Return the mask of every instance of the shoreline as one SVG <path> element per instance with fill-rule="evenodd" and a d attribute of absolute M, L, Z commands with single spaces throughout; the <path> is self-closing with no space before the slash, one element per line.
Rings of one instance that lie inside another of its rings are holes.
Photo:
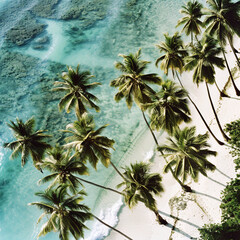
<path fill-rule="evenodd" d="M 156 197 L 159 212 L 170 224 L 166 226 L 159 225 L 155 220 L 155 216 L 141 203 L 131 210 L 124 206 L 119 216 L 119 222 L 115 227 L 124 232 L 135 240 L 157 240 L 160 235 L 162 240 L 169 239 L 175 240 L 196 239 L 200 236 L 197 229 L 203 226 L 204 224 L 221 222 L 221 211 L 219 207 L 221 202 L 221 192 L 225 186 L 235 175 L 233 159 L 229 152 L 231 150 L 227 147 L 218 145 L 211 135 L 208 141 L 212 149 L 218 152 L 218 156 L 207 159 L 216 165 L 217 169 L 213 172 L 209 172 L 207 177 L 200 175 L 198 182 L 186 181 L 186 184 L 190 184 L 193 189 L 197 193 L 187 193 L 183 192 L 177 182 L 172 177 L 170 173 L 162 174 L 163 161 L 155 153 L 152 165 L 152 172 L 160 172 L 163 178 L 162 184 L 165 190 L 160 197 Z M 192 82 L 191 73 L 185 73 L 181 76 L 187 80 L 182 82 L 187 90 L 191 89 L 190 95 L 196 103 L 217 137 L 222 140 L 222 137 L 211 111 L 206 92 L 205 87 L 201 85 L 197 88 Z M 219 98 L 219 93 L 215 86 L 210 86 L 211 94 L 221 122 L 222 126 L 239 118 L 237 110 L 240 108 L 240 100 L 226 98 L 222 99 Z M 197 126 L 197 132 L 202 134 L 206 132 L 207 130 L 202 121 L 191 104 L 189 104 L 192 115 L 192 122 L 188 125 L 193 126 Z M 216 69 L 216 78 L 219 82 L 221 90 L 228 78 L 228 73 L 226 69 L 222 70 Z M 105 240 L 121 240 L 122 238 L 112 230 Z M 235 61 L 234 56 L 228 52 L 227 56 L 231 65 Z M 227 90 L 230 96 L 236 97 L 232 85 Z M 137 145 L 132 154 L 142 147 Z M 220 83 L 220 79 L 224 80 Z M 164 141 L 162 137 L 160 140 Z"/>

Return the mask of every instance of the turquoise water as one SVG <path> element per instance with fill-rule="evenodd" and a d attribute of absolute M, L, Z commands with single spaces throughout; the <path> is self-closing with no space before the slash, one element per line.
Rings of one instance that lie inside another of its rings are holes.
<path fill-rule="evenodd" d="M 62 134 L 57 130 L 65 128 L 66 124 L 74 120 L 74 114 L 59 113 L 57 106 L 59 99 L 59 95 L 50 91 L 58 74 L 66 70 L 66 65 L 75 66 L 80 63 L 82 70 L 90 70 L 96 79 L 103 84 L 93 93 L 100 99 L 101 113 L 94 113 L 97 125 L 109 124 L 104 134 L 116 141 L 115 148 L 112 157 L 113 162 L 120 167 L 125 165 L 127 159 L 123 158 L 133 139 L 146 129 L 139 111 L 135 106 L 129 112 L 124 101 L 117 104 L 113 99 L 116 90 L 109 87 L 109 82 L 119 74 L 114 68 L 114 61 L 121 60 L 118 56 L 119 52 L 125 54 L 137 51 L 141 46 L 144 59 L 154 61 L 159 56 L 155 46 L 162 38 L 162 32 L 175 33 L 174 27 L 179 16 L 178 10 L 184 2 L 179 0 L 97 0 L 93 1 L 83 0 L 79 1 L 65 0 L 58 1 L 24 0 L 5 0 L 0 2 L 0 95 L 0 144 L 12 140 L 11 131 L 7 128 L 6 123 L 18 117 L 23 119 L 24 121 L 34 115 L 37 122 L 37 128 L 46 129 L 58 140 L 62 140 Z M 35 240 L 39 227 L 35 224 L 40 212 L 34 207 L 30 207 L 26 204 L 37 200 L 33 193 L 47 186 L 39 186 L 35 183 L 44 175 L 36 171 L 30 160 L 23 169 L 20 165 L 20 159 L 9 161 L 10 152 L 0 147 L 0 240 Z M 122 205 L 121 201 L 118 196 L 86 185 L 88 196 L 85 201 L 95 214 L 103 216 L 105 220 L 112 224 L 117 224 L 117 214 Z M 91 170 L 90 180 L 113 187 L 119 178 L 110 166 L 107 170 L 99 164 L 97 172 Z M 107 231 L 93 223 L 87 224 L 92 230 L 86 232 L 86 239 L 91 240 L 103 239 L 107 235 Z M 43 28 L 37 35 L 26 35 L 27 41 L 23 38 L 16 40 L 22 33 L 30 32 L 34 28 Z M 41 239 L 57 239 L 57 234 L 50 234 Z M 148 71 L 162 73 L 151 64 Z M 77 8 L 74 15 L 72 2 L 76 3 Z M 14 33 L 13 28 L 20 30 L 17 35 L 10 35 Z M 46 6 L 50 2 L 56 2 L 51 6 Z"/>

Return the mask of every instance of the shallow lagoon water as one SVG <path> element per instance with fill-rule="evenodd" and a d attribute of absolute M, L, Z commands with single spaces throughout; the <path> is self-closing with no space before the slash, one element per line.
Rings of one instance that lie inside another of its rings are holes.
<path fill-rule="evenodd" d="M 120 167 L 127 163 L 124 153 L 128 150 L 133 140 L 145 131 L 145 126 L 140 112 L 135 106 L 129 111 L 126 106 L 125 102 L 115 103 L 113 99 L 116 90 L 109 87 L 109 82 L 119 74 L 114 68 L 114 62 L 122 59 L 117 56 L 121 53 L 126 54 L 137 51 L 141 46 L 144 58 L 153 62 L 148 71 L 161 73 L 154 65 L 154 60 L 160 55 L 154 45 L 163 39 L 162 32 L 175 33 L 174 27 L 180 15 L 178 11 L 184 2 L 177 0 L 140 0 L 136 1 L 132 0 L 99 0 L 101 7 L 93 9 L 89 17 L 82 19 L 67 20 L 59 19 L 71 9 L 71 0 L 62 0 L 54 8 L 49 17 L 44 17 L 38 12 L 31 10 L 41 2 L 37 0 L 21 0 L 17 1 L 5 0 L 0 3 L 1 18 L 0 43 L 1 48 L 0 61 L 0 144 L 12 140 L 11 132 L 6 125 L 9 120 L 13 120 L 17 117 L 22 118 L 24 121 L 34 115 L 39 129 L 47 129 L 56 139 L 61 140 L 63 135 L 57 130 L 64 129 L 67 123 L 74 121 L 74 114 L 59 113 L 57 106 L 60 97 L 51 91 L 54 82 L 62 71 L 66 71 L 66 65 L 75 66 L 80 63 L 82 69 L 91 71 L 96 78 L 94 80 L 102 83 L 101 87 L 97 88 L 94 93 L 100 100 L 101 113 L 93 113 L 98 126 L 108 123 L 109 125 L 104 133 L 116 141 L 115 148 L 112 157 L 113 162 Z M 0 240 L 31 240 L 36 239 L 39 226 L 35 225 L 40 213 L 35 207 L 26 206 L 30 202 L 36 201 L 35 192 L 47 187 L 35 184 L 42 176 L 29 161 L 23 169 L 20 165 L 20 159 L 9 161 L 10 152 L 0 146 Z M 101 215 L 110 224 L 116 224 L 118 212 L 122 205 L 122 201 L 116 195 L 85 185 L 88 196 L 85 201 L 96 215 Z M 39 23 L 44 24 L 44 31 L 30 39 L 23 46 L 18 46 L 6 39 L 8 31 L 15 26 L 28 14 Z M 98 183 L 114 187 L 119 179 L 111 167 L 107 169 L 99 164 L 97 173 L 90 168 L 91 172 L 89 179 Z M 92 222 L 87 225 L 93 230 L 86 232 L 86 240 L 102 240 L 108 232 L 101 226 Z M 52 240 L 57 239 L 57 234 L 51 233 L 41 239 Z M 33 46 L 41 42 L 45 36 L 49 40 L 34 49 Z M 92 3 L 91 1 L 78 1 L 82 4 Z M 98 20 L 93 21 L 93 16 L 98 16 Z M 88 16 L 88 8 L 84 9 Z M 98 14 L 101 9 L 102 14 Z"/>

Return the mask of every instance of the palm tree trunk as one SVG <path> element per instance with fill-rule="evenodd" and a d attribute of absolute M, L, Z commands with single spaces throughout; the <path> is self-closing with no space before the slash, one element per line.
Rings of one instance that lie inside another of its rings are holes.
<path fill-rule="evenodd" d="M 190 187 L 181 183 L 180 181 L 175 175 L 170 165 L 170 170 L 173 176 L 185 191 L 191 192 L 192 191 Z M 148 122 L 144 113 L 144 111 L 142 111 L 143 117 L 152 135 L 157 146 L 159 147 L 159 145 L 155 135 L 152 130 Z M 160 149 L 160 152 L 162 156 L 165 160 L 166 163 L 168 163 L 165 157 L 164 156 L 163 152 Z"/>
<path fill-rule="evenodd" d="M 220 94 L 220 97 L 226 97 L 230 98 L 231 97 L 227 95 L 227 94 L 220 90 L 220 89 L 216 81 L 214 82 Z"/>
<path fill-rule="evenodd" d="M 123 175 L 117 168 L 113 163 L 111 160 L 110 163 L 118 174 L 126 181 L 127 181 L 125 177 Z"/>
<path fill-rule="evenodd" d="M 130 240 L 134 240 L 133 239 L 129 237 L 125 234 L 113 227 L 109 225 L 103 221 L 93 214 L 91 214 L 93 217 L 101 223 L 113 230 L 124 236 L 126 238 Z"/>
<path fill-rule="evenodd" d="M 190 188 L 189 186 L 182 183 L 176 176 L 171 166 L 169 166 L 170 171 L 175 179 L 177 181 L 184 191 L 188 192 L 192 192 L 191 186 Z M 159 150 L 159 151 L 164 159 L 166 163 L 167 165 L 168 163 L 168 162 L 164 156 L 164 152 L 163 154 L 162 150 Z"/>
<path fill-rule="evenodd" d="M 225 133 L 222 128 L 218 117 L 213 104 L 210 93 L 208 85 L 208 84 L 205 80 L 205 83 L 207 90 L 208 95 L 211 105 L 213 112 L 217 122 L 219 128 L 223 136 L 226 141 L 229 141 L 230 139 Z"/>
<path fill-rule="evenodd" d="M 157 220 L 159 223 L 160 224 L 166 225 L 169 223 L 164 219 L 162 217 L 157 210 L 152 210 L 156 216 Z"/>
<path fill-rule="evenodd" d="M 147 125 L 152 135 L 157 146 L 158 146 L 158 142 L 156 137 L 151 128 L 146 118 L 144 111 L 141 110 L 142 112 L 143 117 L 145 121 L 145 122 Z"/>
<path fill-rule="evenodd" d="M 188 94 L 187 96 L 190 101 L 194 106 L 200 116 L 206 127 L 212 136 L 217 142 L 220 145 L 224 145 L 224 143 L 219 140 L 214 134 L 208 125 L 206 121 L 200 111 L 197 106 Z M 176 74 L 181 86 L 182 86 L 183 89 L 184 87 L 176 71 Z"/>
<path fill-rule="evenodd" d="M 233 45 L 233 42 L 228 38 L 229 43 L 233 53 L 234 53 L 234 55 L 237 61 L 237 64 L 240 70 L 240 63 L 239 59 L 236 54 L 235 49 Z"/>
<path fill-rule="evenodd" d="M 78 179 L 83 182 L 93 185 L 97 187 L 103 188 L 103 189 L 112 191 L 121 195 L 122 195 L 124 194 L 114 189 L 103 186 L 87 180 L 83 179 L 79 177 L 75 177 Z"/>
<path fill-rule="evenodd" d="M 229 66 L 227 61 L 223 46 L 221 44 L 222 49 L 223 57 L 224 55 L 224 59 L 226 63 L 226 64 L 230 77 L 231 80 L 237 96 L 240 96 L 240 92 L 235 83 L 233 77 Z"/>

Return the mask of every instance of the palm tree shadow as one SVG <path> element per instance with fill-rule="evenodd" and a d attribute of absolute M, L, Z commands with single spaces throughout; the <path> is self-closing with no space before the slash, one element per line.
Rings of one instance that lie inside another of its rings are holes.
<path fill-rule="evenodd" d="M 208 179 L 224 187 L 226 187 L 226 185 L 218 181 L 207 176 Z"/>
<path fill-rule="evenodd" d="M 158 211 L 159 213 L 166 216 L 176 219 L 179 221 L 183 222 L 192 226 L 196 228 L 200 228 L 201 227 L 197 225 L 181 218 L 175 216 L 171 214 L 168 214 L 159 210 Z"/>
<path fill-rule="evenodd" d="M 213 199 L 217 201 L 221 202 L 221 200 L 217 198 L 207 194 L 200 192 L 196 191 L 192 189 L 192 193 L 193 193 L 205 196 Z"/>
<path fill-rule="evenodd" d="M 172 230 L 190 239 L 196 239 L 196 240 L 198 239 L 191 236 L 185 232 L 181 230 L 173 225 L 169 223 L 165 226 L 171 228 Z"/>
<path fill-rule="evenodd" d="M 233 179 L 226 174 L 221 171 L 217 168 L 216 167 L 216 171 L 217 171 L 224 176 L 230 180 L 231 180 Z"/>

